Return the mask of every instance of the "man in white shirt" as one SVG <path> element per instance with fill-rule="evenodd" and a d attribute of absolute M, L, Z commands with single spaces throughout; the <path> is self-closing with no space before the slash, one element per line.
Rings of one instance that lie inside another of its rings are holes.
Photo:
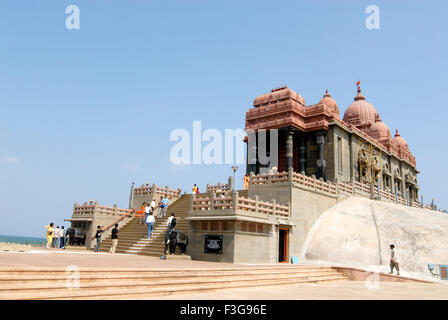
<path fill-rule="evenodd" d="M 59 244 L 60 230 L 59 226 L 57 226 L 54 230 L 53 234 L 53 238 L 52 247 L 54 248 L 58 248 Z"/>
<path fill-rule="evenodd" d="M 394 267 L 397 271 L 397 275 L 400 275 L 399 271 L 399 267 L 398 258 L 395 249 L 395 247 L 392 243 L 390 246 L 391 251 L 391 255 L 390 266 L 391 270 L 390 274 L 393 274 Z"/>

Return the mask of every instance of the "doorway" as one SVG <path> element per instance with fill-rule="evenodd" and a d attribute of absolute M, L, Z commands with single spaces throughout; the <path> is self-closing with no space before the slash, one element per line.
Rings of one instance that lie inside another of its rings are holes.
<path fill-rule="evenodd" d="M 287 263 L 288 261 L 288 229 L 284 228 L 280 228 L 279 231 L 279 247 L 278 262 L 283 263 Z"/>

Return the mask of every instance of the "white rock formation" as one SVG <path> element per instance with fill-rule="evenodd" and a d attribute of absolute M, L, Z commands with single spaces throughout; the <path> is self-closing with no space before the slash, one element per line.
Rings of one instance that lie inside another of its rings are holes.
<path fill-rule="evenodd" d="M 390 259 L 390 253 L 389 244 L 395 244 L 401 270 L 428 274 L 427 263 L 448 264 L 448 214 L 424 209 L 418 209 L 381 201 L 375 201 L 363 198 L 352 197 L 325 211 L 310 231 L 302 251 L 302 257 L 308 260 L 328 261 L 345 265 L 388 266 Z"/>

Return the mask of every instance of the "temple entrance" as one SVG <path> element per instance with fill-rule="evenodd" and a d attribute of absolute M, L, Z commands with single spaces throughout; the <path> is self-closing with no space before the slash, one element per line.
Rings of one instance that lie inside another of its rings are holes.
<path fill-rule="evenodd" d="M 284 228 L 280 228 L 279 231 L 279 249 L 278 262 L 283 263 L 287 263 L 288 261 L 288 229 Z"/>

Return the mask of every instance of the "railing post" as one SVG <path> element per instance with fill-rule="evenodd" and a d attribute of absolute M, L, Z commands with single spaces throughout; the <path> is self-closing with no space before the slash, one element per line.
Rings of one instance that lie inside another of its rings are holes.
<path fill-rule="evenodd" d="M 253 172 L 251 170 L 249 177 L 249 185 L 252 185 L 253 184 L 253 180 L 254 176 L 255 176 Z"/>
<path fill-rule="evenodd" d="M 94 209 L 93 213 L 96 214 L 98 209 L 98 203 L 96 200 L 94 204 Z"/>
<path fill-rule="evenodd" d="M 114 215 L 116 215 L 118 211 L 118 205 L 116 204 L 114 204 L 113 208 L 114 206 Z"/>
<path fill-rule="evenodd" d="M 214 210 L 215 197 L 215 193 L 212 192 L 210 195 L 210 210 Z"/>
<path fill-rule="evenodd" d="M 208 194 L 209 190 L 209 186 L 211 185 L 207 184 L 206 187 L 206 191 Z"/>
<path fill-rule="evenodd" d="M 258 213 L 259 211 L 259 198 L 257 194 L 255 197 L 255 212 Z"/>
<path fill-rule="evenodd" d="M 291 182 L 292 184 L 293 180 L 293 169 L 291 166 L 288 170 L 288 182 Z"/>
<path fill-rule="evenodd" d="M 195 194 L 192 194 L 190 202 L 190 211 L 193 211 L 193 207 L 195 198 L 196 197 Z"/>
<path fill-rule="evenodd" d="M 277 215 L 276 214 L 276 201 L 274 198 L 272 202 L 273 202 L 273 216 Z"/>
<path fill-rule="evenodd" d="M 289 202 L 287 203 L 288 209 L 288 217 L 291 217 L 291 203 Z"/>
<path fill-rule="evenodd" d="M 235 189 L 232 193 L 232 209 L 236 211 L 237 209 L 238 211 L 238 193 Z"/>

